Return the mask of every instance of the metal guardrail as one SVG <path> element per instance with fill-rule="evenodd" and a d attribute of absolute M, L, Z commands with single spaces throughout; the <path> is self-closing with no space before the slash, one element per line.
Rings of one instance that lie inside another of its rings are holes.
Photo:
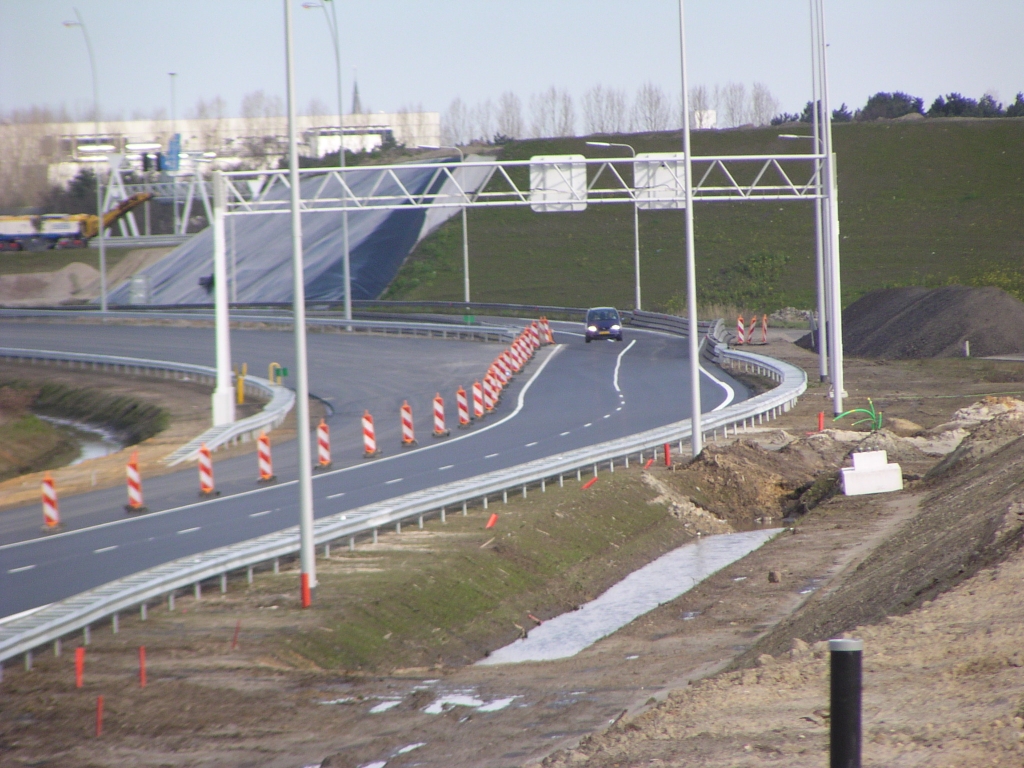
<path fill-rule="evenodd" d="M 25 653 L 26 666 L 30 668 L 32 650 L 101 620 L 140 606 L 144 617 L 147 602 L 167 595 L 172 606 L 175 591 L 191 586 L 199 597 L 203 581 L 219 577 L 222 590 L 226 589 L 228 572 L 245 569 L 251 581 L 253 567 L 297 553 L 300 546 L 297 526 L 270 535 L 173 561 L 97 587 L 0 625 L 0 662 Z M 581 478 L 584 468 L 596 474 L 604 463 L 613 472 L 617 461 L 627 465 L 632 455 L 642 459 L 644 453 L 671 442 L 682 442 L 690 437 L 691 423 L 688 419 L 637 434 L 379 502 L 317 520 L 314 526 L 314 541 L 320 546 L 346 539 L 352 548 L 358 535 L 376 535 L 380 527 L 394 525 L 400 530 L 402 522 L 415 518 L 421 527 L 425 516 L 437 515 L 444 519 L 448 508 L 460 506 L 464 515 L 470 503 L 487 507 L 490 495 L 506 495 L 509 489 L 539 485 L 543 493 L 549 480 L 562 484 L 567 473 Z M 729 366 L 737 366 L 780 383 L 770 391 L 704 416 L 703 428 L 715 438 L 719 429 L 726 435 L 768 420 L 790 409 L 806 388 L 806 373 L 793 365 L 757 354 L 729 349 L 723 342 L 725 325 L 720 321 L 706 324 L 707 351 Z M 674 323 L 667 315 L 661 322 Z"/>
<path fill-rule="evenodd" d="M 452 339 L 497 342 L 511 342 L 515 337 L 515 331 L 507 326 L 434 322 L 404 321 L 389 319 L 355 319 L 348 321 L 343 318 L 307 316 L 307 329 L 317 331 L 356 332 L 392 336 L 430 336 Z M 215 317 L 208 306 L 197 309 L 171 311 L 164 308 L 152 311 L 129 309 L 101 314 L 95 309 L 0 309 L 0 318 L 68 318 L 76 315 L 93 320 L 168 320 L 179 321 L 187 319 L 213 323 Z M 230 316 L 231 323 L 237 325 L 252 324 L 293 326 L 291 312 L 269 311 L 263 313 L 245 312 L 234 310 Z"/>
<path fill-rule="evenodd" d="M 167 379 L 194 381 L 212 386 L 216 383 L 216 371 L 213 367 L 127 357 L 44 350 L 31 350 L 1 347 L 0 358 L 33 365 L 51 365 L 98 371 L 112 371 L 140 375 L 152 375 Z M 261 430 L 269 430 L 281 424 L 294 405 L 296 395 L 293 391 L 259 377 L 245 376 L 245 394 L 269 401 L 260 412 L 232 423 L 211 428 L 179 448 L 163 460 L 171 466 L 192 458 L 204 442 L 213 451 L 222 446 L 255 439 Z"/>
<path fill-rule="evenodd" d="M 163 234 L 163 235 L 119 236 L 106 236 L 105 241 L 105 248 L 141 248 L 172 247 L 182 244 L 191 238 L 193 234 L 180 235 L 172 234 Z M 95 237 L 89 241 L 89 247 L 93 249 L 99 249 L 99 239 Z"/>

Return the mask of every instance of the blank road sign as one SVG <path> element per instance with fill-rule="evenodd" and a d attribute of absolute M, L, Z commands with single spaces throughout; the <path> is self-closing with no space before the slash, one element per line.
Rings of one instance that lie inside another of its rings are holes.
<path fill-rule="evenodd" d="M 685 208 L 684 193 L 684 170 L 685 154 L 680 152 L 672 153 L 645 153 L 637 154 L 634 163 L 634 177 L 638 208 L 645 210 L 668 210 Z"/>
<path fill-rule="evenodd" d="M 587 206 L 587 176 L 584 155 L 576 155 L 538 156 L 531 157 L 530 172 L 530 198 L 532 210 L 536 212 L 557 212 L 584 211 Z"/>

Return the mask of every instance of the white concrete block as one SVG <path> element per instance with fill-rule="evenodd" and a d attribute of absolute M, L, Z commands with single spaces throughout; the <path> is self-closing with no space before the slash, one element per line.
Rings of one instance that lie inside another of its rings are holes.
<path fill-rule="evenodd" d="M 898 491 L 903 489 L 902 469 L 898 463 L 886 463 L 886 451 L 853 453 L 854 467 L 841 469 L 841 475 L 844 495 L 860 495 Z M 877 456 L 871 454 L 881 454 L 881 462 L 879 462 Z"/>
<path fill-rule="evenodd" d="M 858 471 L 863 470 L 874 470 L 884 468 L 887 464 L 887 453 L 884 449 L 875 451 L 857 452 L 851 454 L 854 469 Z"/>

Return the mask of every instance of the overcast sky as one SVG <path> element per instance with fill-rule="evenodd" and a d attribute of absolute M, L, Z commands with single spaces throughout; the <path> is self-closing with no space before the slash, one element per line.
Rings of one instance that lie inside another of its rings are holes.
<path fill-rule="evenodd" d="M 647 80 L 669 92 L 679 93 L 677 0 L 337 0 L 339 4 L 347 111 L 355 67 L 364 107 L 386 111 L 419 105 L 442 112 L 456 95 L 471 105 L 511 89 L 527 104 L 530 94 L 554 85 L 578 97 L 596 83 L 633 92 Z M 80 30 L 62 26 L 77 7 L 85 20 L 96 51 L 102 112 L 129 118 L 135 112 L 170 111 L 169 71 L 177 71 L 177 113 L 185 117 L 199 98 L 224 97 L 230 114 L 239 114 L 242 95 L 258 89 L 285 97 L 282 0 L 0 0 L 0 112 L 40 104 L 81 113 L 92 105 L 88 57 Z M 924 98 L 926 107 L 937 94 L 955 91 L 977 98 L 992 90 L 1007 104 L 1024 85 L 1024 0 L 826 0 L 832 102 L 860 106 L 876 91 L 902 90 Z M 810 92 L 808 0 L 688 0 L 686 7 L 690 85 L 765 82 L 786 111 L 800 111 Z M 333 108 L 335 97 L 333 51 L 321 9 L 305 9 L 295 0 L 296 77 L 300 110 L 315 97 Z"/>

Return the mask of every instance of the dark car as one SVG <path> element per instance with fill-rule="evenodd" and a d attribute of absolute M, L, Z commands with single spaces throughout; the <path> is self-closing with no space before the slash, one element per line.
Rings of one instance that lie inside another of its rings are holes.
<path fill-rule="evenodd" d="M 585 338 L 587 343 L 594 339 L 614 339 L 621 342 L 623 339 L 621 318 L 616 309 L 609 307 L 599 307 L 588 310 L 585 323 Z"/>

